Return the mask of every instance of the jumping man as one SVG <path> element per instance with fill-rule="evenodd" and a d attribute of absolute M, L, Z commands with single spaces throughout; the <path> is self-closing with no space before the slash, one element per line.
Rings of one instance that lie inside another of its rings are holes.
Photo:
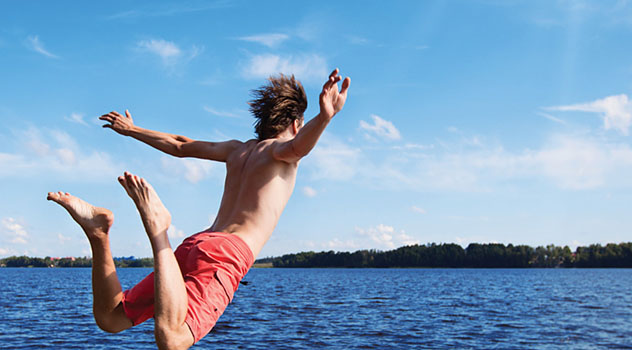
<path fill-rule="evenodd" d="M 181 136 L 144 129 L 135 125 L 128 110 L 123 116 L 115 111 L 101 116 L 107 127 L 122 135 L 132 137 L 168 154 L 178 157 L 193 157 L 226 163 L 227 172 L 220 207 L 213 225 L 206 230 L 189 237 L 173 252 L 166 234 L 171 222 L 171 216 L 150 184 L 138 176 L 125 172 L 118 180 L 137 207 L 150 242 L 154 258 L 154 271 L 134 287 L 123 292 L 117 276 L 109 244 L 109 231 L 113 223 L 113 214 L 108 209 L 97 207 L 67 193 L 49 193 L 47 198 L 61 205 L 83 229 L 90 242 L 93 258 L 92 269 L 93 311 L 97 326 L 108 332 L 120 332 L 153 317 L 155 321 L 155 338 L 159 349 L 186 349 L 208 334 L 232 298 L 241 280 L 271 235 L 294 188 L 299 161 L 311 151 L 330 121 L 344 106 L 351 79 L 345 78 L 339 92 L 338 84 L 342 79 L 337 69 L 332 72 L 319 97 L 320 113 L 303 126 L 303 114 L 307 106 L 307 99 L 302 85 L 292 76 L 271 77 L 268 84 L 254 91 L 254 100 L 250 102 L 250 110 L 256 118 L 255 127 L 258 138 L 247 141 L 203 142 Z"/>

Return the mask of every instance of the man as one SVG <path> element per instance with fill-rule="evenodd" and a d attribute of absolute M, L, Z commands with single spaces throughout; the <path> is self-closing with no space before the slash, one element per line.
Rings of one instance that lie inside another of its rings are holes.
<path fill-rule="evenodd" d="M 250 104 L 250 109 L 257 119 L 255 125 L 258 140 L 215 142 L 197 141 L 181 136 L 144 129 L 134 125 L 130 113 L 125 110 L 125 117 L 115 111 L 99 117 L 106 122 L 105 126 L 122 135 L 130 136 L 175 157 L 192 157 L 225 162 L 227 169 L 224 192 L 216 219 L 210 228 L 186 239 L 174 252 L 170 246 L 167 235 L 171 220 L 169 213 L 150 184 L 138 176 L 125 172 L 118 180 L 135 203 L 150 241 L 154 258 L 154 272 L 130 290 L 122 292 L 109 246 L 109 230 L 113 222 L 113 215 L 108 209 L 96 207 L 67 193 L 49 193 L 47 198 L 63 206 L 86 233 L 92 247 L 93 313 L 98 326 L 108 332 L 119 332 L 154 317 L 156 342 L 160 349 L 187 349 L 209 332 L 230 301 L 239 283 L 272 233 L 293 190 L 299 161 L 311 151 L 329 122 L 344 106 L 351 80 L 346 77 L 339 92 L 337 83 L 342 80 L 337 69 L 332 72 L 319 97 L 320 113 L 303 126 L 303 114 L 307 106 L 307 100 L 302 85 L 292 77 L 281 76 L 270 78 L 269 84 L 254 91 L 254 99 Z"/>

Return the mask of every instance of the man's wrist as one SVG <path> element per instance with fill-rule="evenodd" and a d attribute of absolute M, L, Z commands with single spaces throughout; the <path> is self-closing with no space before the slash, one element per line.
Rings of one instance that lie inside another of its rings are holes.
<path fill-rule="evenodd" d="M 335 114 L 328 115 L 327 113 L 320 112 L 317 117 L 320 121 L 327 123 L 329 123 L 333 118 Z"/>

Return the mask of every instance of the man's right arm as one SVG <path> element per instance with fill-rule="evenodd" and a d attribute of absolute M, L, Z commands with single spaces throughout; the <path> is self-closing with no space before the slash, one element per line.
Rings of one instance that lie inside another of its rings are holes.
<path fill-rule="evenodd" d="M 142 128 L 135 125 L 134 124 L 130 114 L 126 109 L 125 116 L 113 111 L 98 118 L 110 123 L 102 126 L 106 128 L 109 128 L 122 135 L 132 137 L 170 155 L 178 157 L 190 157 L 206 159 L 225 162 L 231 152 L 243 143 L 236 140 L 221 142 L 213 142 L 197 141 L 184 136 L 176 135 Z"/>

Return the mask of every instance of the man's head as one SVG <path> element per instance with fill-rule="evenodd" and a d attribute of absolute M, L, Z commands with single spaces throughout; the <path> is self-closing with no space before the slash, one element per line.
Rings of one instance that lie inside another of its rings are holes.
<path fill-rule="evenodd" d="M 301 126 L 303 122 L 303 114 L 307 107 L 307 100 L 305 92 L 301 83 L 295 79 L 293 75 L 290 77 L 282 74 L 268 78 L 269 83 L 259 88 L 252 91 L 253 99 L 249 102 L 250 110 L 256 118 L 255 124 L 255 131 L 259 140 L 263 140 L 277 136 L 296 121 Z"/>

